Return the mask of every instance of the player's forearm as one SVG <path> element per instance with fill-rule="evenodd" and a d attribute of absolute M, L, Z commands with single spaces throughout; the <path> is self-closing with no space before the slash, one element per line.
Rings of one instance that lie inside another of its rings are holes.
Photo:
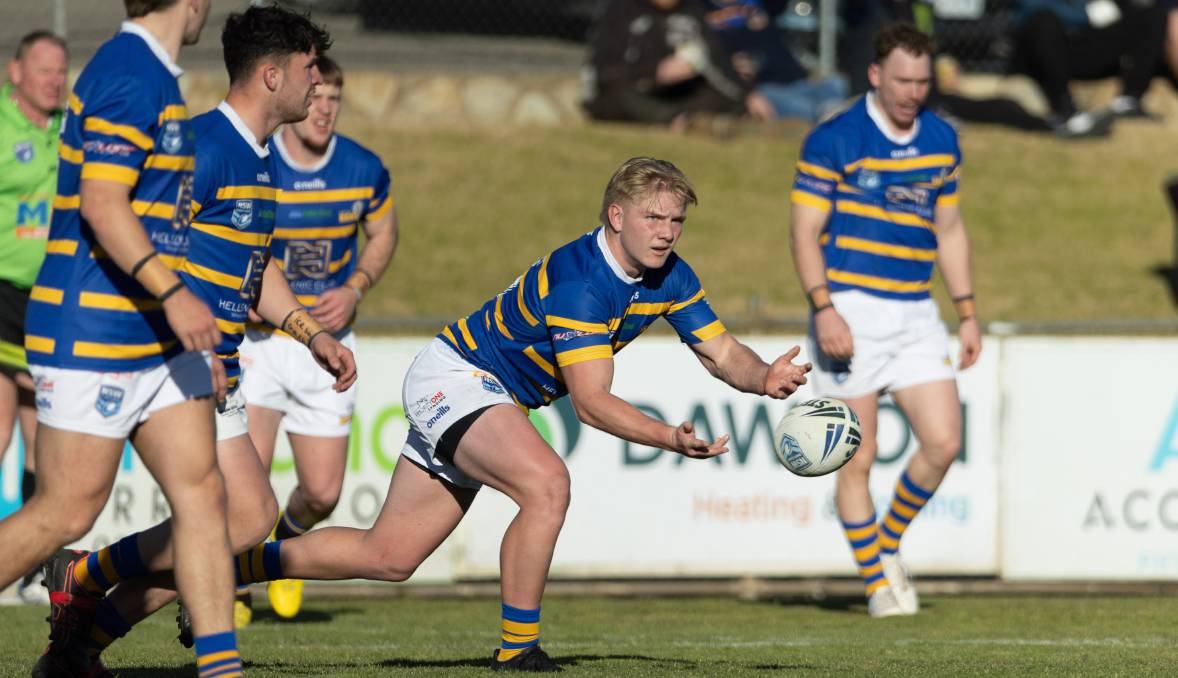
<path fill-rule="evenodd" d="M 803 290 L 807 292 L 826 283 L 825 261 L 818 240 L 826 221 L 827 215 L 811 207 L 803 205 L 794 205 L 791 210 L 791 226 L 790 233 L 791 251 L 796 273 Z"/>
<path fill-rule="evenodd" d="M 938 236 L 938 262 L 947 291 L 952 298 L 957 299 L 964 296 L 973 294 L 969 239 L 967 233 L 963 227 L 958 227 Z"/>
<path fill-rule="evenodd" d="M 573 397 L 574 408 L 580 421 L 588 425 L 633 443 L 673 451 L 674 434 L 675 428 L 643 414 L 639 409 L 622 399 L 608 392 L 602 392 L 580 399 Z"/>
<path fill-rule="evenodd" d="M 89 224 L 99 245 L 109 258 L 124 272 L 130 274 L 135 265 L 148 255 L 156 251 L 139 219 L 131 209 L 129 194 L 124 195 L 116 186 L 95 186 L 92 181 L 83 181 L 80 191 L 80 214 Z"/>
<path fill-rule="evenodd" d="M 302 307 L 290 288 L 283 271 L 278 267 L 274 259 L 271 258 L 263 272 L 261 288 L 255 306 L 256 312 L 268 323 L 276 327 L 281 327 L 283 321 L 292 310 Z"/>
<path fill-rule="evenodd" d="M 760 395 L 764 395 L 766 378 L 769 367 L 752 349 L 733 338 L 732 345 L 726 353 L 725 359 L 717 365 L 719 373 L 717 376 L 731 387 L 742 392 Z"/>
<path fill-rule="evenodd" d="M 363 271 L 372 278 L 371 283 L 378 281 L 387 269 L 395 253 L 399 236 L 399 227 L 394 207 L 389 213 L 375 224 L 369 225 L 366 229 L 367 240 L 360 252 L 357 262 L 357 268 Z"/>

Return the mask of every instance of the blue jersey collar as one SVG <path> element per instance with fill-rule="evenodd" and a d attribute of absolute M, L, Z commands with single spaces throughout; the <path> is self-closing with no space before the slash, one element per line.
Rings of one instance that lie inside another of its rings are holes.
<path fill-rule="evenodd" d="M 120 27 L 120 33 L 131 33 L 141 38 L 152 52 L 174 77 L 178 77 L 183 74 L 183 70 L 173 61 L 167 51 L 159 42 L 153 34 L 144 27 L 131 21 L 124 21 Z"/>

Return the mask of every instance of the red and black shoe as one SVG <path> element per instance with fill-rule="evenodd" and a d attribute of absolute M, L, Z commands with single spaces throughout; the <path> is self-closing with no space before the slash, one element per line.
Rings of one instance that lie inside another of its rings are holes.
<path fill-rule="evenodd" d="M 33 678 L 49 678 L 81 676 L 87 678 L 111 675 L 96 656 L 92 656 L 87 642 L 97 606 L 102 597 L 76 586 L 73 575 L 75 565 L 80 559 L 89 556 L 88 552 L 62 549 L 44 563 L 44 584 L 49 592 L 51 614 L 47 621 L 50 625 L 49 645 L 33 669 Z"/>

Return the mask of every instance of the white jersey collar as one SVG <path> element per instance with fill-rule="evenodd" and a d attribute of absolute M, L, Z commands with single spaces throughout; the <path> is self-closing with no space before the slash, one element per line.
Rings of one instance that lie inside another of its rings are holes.
<path fill-rule="evenodd" d="M 636 284 L 642 281 L 642 277 L 633 277 L 627 274 L 612 253 L 606 240 L 605 231 L 605 226 L 599 228 L 596 239 L 597 244 L 605 259 L 615 276 L 624 282 L 631 285 Z"/>
<path fill-rule="evenodd" d="M 216 109 L 225 116 L 243 139 L 251 148 L 259 158 L 267 158 L 269 155 L 269 151 L 266 147 L 259 145 L 254 135 L 247 126 L 232 106 L 223 100 L 217 105 Z"/>
<path fill-rule="evenodd" d="M 920 129 L 920 121 L 918 116 L 914 121 L 912 130 L 907 135 L 899 136 L 890 131 L 890 127 L 883 112 L 877 106 L 874 92 L 868 92 L 866 96 L 866 109 L 869 116 L 883 135 L 897 145 L 906 145 L 911 144 L 918 134 Z"/>
<path fill-rule="evenodd" d="M 332 158 L 336 147 L 337 137 L 334 133 L 330 140 L 326 151 L 321 159 L 311 166 L 305 166 L 294 161 L 285 147 L 282 139 L 283 135 L 281 129 L 272 136 L 272 141 L 279 155 L 285 164 L 296 170 L 304 172 L 313 173 L 318 172 L 325 168 Z"/>
<path fill-rule="evenodd" d="M 133 34 L 143 39 L 149 48 L 174 77 L 178 77 L 183 74 L 183 70 L 173 61 L 166 50 L 151 32 L 139 24 L 129 21 L 123 21 L 120 27 L 120 32 L 124 32 Z"/>

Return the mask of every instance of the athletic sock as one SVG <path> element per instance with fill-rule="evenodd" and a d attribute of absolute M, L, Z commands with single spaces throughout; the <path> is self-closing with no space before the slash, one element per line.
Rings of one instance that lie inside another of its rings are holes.
<path fill-rule="evenodd" d="M 539 635 L 540 607 L 533 610 L 525 610 L 502 604 L 502 637 L 501 648 L 496 659 L 506 662 L 531 647 L 539 644 Z"/>
<path fill-rule="evenodd" d="M 874 592 L 888 583 L 882 571 L 880 556 L 879 534 L 873 514 L 869 520 L 862 522 L 854 522 L 842 521 L 843 528 L 850 545 L 861 576 L 864 582 L 866 595 L 871 596 Z"/>
<path fill-rule="evenodd" d="M 141 557 L 138 546 L 138 533 L 124 538 L 112 545 L 92 552 L 86 557 L 78 561 L 74 566 L 73 577 L 75 585 L 95 595 L 101 595 L 123 580 L 148 574 L 148 570 Z"/>
<path fill-rule="evenodd" d="M 280 556 L 281 540 L 258 545 L 234 557 L 234 566 L 237 586 L 242 586 L 253 583 L 277 580 L 283 578 Z"/>
<path fill-rule="evenodd" d="M 241 658 L 237 648 L 235 631 L 199 636 L 194 639 L 197 669 L 199 678 L 236 678 L 244 675 Z"/>
<path fill-rule="evenodd" d="M 306 533 L 309 528 L 303 526 L 290 515 L 288 507 L 280 516 L 274 531 L 274 539 L 277 540 L 289 539 Z"/>
<path fill-rule="evenodd" d="M 897 482 L 894 496 L 887 514 L 879 526 L 881 552 L 885 555 L 892 555 L 898 551 L 902 535 L 913 519 L 933 495 L 933 491 L 920 488 L 910 478 L 906 469 Z"/>
<path fill-rule="evenodd" d="M 126 635 L 132 628 L 131 624 L 127 622 L 112 604 L 109 599 L 103 599 L 96 609 L 87 644 L 87 651 L 92 656 L 98 656 L 111 644 L 116 640 Z"/>

